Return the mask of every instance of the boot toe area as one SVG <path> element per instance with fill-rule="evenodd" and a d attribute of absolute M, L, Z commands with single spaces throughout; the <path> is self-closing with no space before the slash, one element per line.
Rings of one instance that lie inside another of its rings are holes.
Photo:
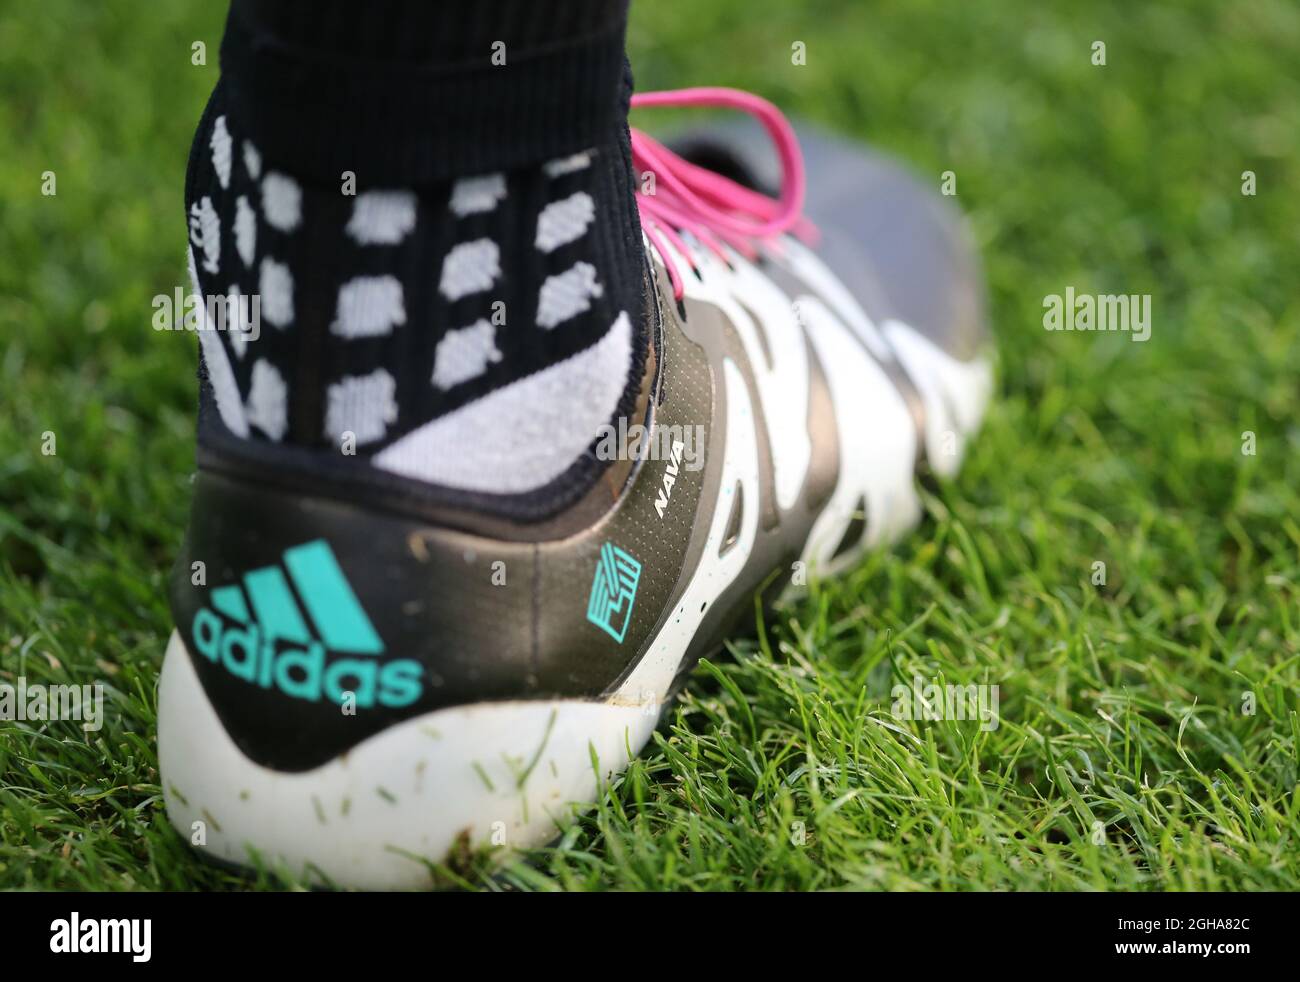
<path fill-rule="evenodd" d="M 936 175 L 933 188 L 889 156 L 850 139 L 834 135 L 801 120 L 794 125 L 804 158 L 807 181 L 805 212 L 821 234 L 814 251 L 878 325 L 894 319 L 906 323 L 948 356 L 966 363 L 984 354 L 989 340 L 982 273 L 963 215 L 941 192 L 942 175 Z M 672 143 L 686 157 L 775 196 L 782 180 L 778 161 L 770 148 L 770 138 L 755 124 L 745 121 L 687 133 Z"/>
<path fill-rule="evenodd" d="M 804 125 L 798 128 L 808 176 L 806 211 L 823 236 L 817 250 L 830 269 L 851 289 L 876 323 L 900 319 L 953 358 L 964 361 L 978 357 L 988 341 L 984 294 L 979 263 L 961 213 L 941 195 L 938 174 L 933 189 L 885 155 Z"/>

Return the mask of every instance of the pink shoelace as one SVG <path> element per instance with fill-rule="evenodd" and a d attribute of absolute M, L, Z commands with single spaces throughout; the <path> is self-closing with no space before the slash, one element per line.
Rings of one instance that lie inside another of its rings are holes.
<path fill-rule="evenodd" d="M 782 179 L 779 197 L 775 199 L 749 189 L 717 173 L 688 162 L 639 129 L 631 129 L 633 161 L 638 174 L 653 174 L 653 191 L 648 194 L 644 180 L 638 182 L 637 199 L 643 230 L 664 261 L 677 301 L 684 296 L 683 280 L 667 244 L 696 268 L 682 234 L 688 234 L 726 263 L 730 263 L 723 244 L 749 259 L 758 258 L 759 246 L 788 231 L 810 241 L 816 231 L 802 213 L 806 184 L 802 154 L 791 124 L 773 104 L 751 93 L 725 87 L 702 87 L 633 95 L 632 108 L 671 107 L 703 107 L 736 109 L 751 114 L 762 124 L 773 141 L 781 163 Z"/>

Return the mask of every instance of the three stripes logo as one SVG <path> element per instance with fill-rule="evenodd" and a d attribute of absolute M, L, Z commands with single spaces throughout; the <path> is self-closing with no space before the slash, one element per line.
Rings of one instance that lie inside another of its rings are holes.
<path fill-rule="evenodd" d="M 625 551 L 606 541 L 602 547 L 593 580 L 587 611 L 587 620 L 600 628 L 621 644 L 625 637 L 635 599 L 642 565 Z"/>
<path fill-rule="evenodd" d="M 376 659 L 386 648 L 351 587 L 327 542 L 321 539 L 290 548 L 283 554 L 283 563 L 252 570 L 243 576 L 242 583 L 215 588 L 210 595 L 211 608 L 201 608 L 194 617 L 191 633 L 195 647 L 206 659 L 225 668 L 231 675 L 264 689 L 275 689 L 290 697 L 317 703 L 323 699 L 342 705 L 351 693 L 358 708 L 408 706 L 420 697 L 423 687 L 423 666 L 415 659 L 393 660 L 382 664 Z"/>

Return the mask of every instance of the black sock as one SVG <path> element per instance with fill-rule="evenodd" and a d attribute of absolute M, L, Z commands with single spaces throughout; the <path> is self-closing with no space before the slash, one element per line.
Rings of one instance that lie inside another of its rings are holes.
<path fill-rule="evenodd" d="M 642 377 L 646 348 L 645 269 L 626 122 L 631 83 L 622 49 L 627 4 L 608 0 L 485 0 L 465 4 L 391 3 L 362 8 L 340 3 L 233 0 L 222 50 L 222 78 L 196 134 L 187 183 L 192 248 L 200 294 L 245 298 L 231 313 L 260 317 L 254 332 L 201 333 L 206 374 L 216 404 L 199 435 L 228 449 L 243 441 L 281 444 L 282 459 L 301 461 L 306 450 L 323 467 L 372 466 L 375 471 L 477 494 L 530 495 L 571 501 L 601 470 L 590 451 L 601 425 L 629 411 Z"/>

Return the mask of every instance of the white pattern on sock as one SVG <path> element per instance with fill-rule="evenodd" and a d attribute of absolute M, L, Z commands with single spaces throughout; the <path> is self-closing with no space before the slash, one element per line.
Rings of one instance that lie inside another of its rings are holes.
<path fill-rule="evenodd" d="M 255 213 L 245 196 L 241 195 L 236 198 L 236 215 L 234 223 L 234 231 L 237 250 L 245 266 L 252 266 L 255 254 L 256 232 L 256 220 Z"/>
<path fill-rule="evenodd" d="M 590 263 L 578 262 L 574 266 L 562 273 L 549 276 L 540 287 L 537 315 L 537 324 L 545 329 L 550 329 L 571 318 L 590 309 L 590 298 L 603 296 L 603 288 L 597 280 L 597 271 Z"/>
<path fill-rule="evenodd" d="M 190 219 L 190 239 L 192 244 L 202 249 L 204 254 L 203 269 L 210 274 L 216 274 L 219 270 L 220 244 L 220 220 L 209 196 L 203 196 L 198 203 L 191 204 Z"/>
<path fill-rule="evenodd" d="M 285 175 L 273 171 L 268 172 L 262 183 L 262 200 L 263 212 L 268 222 L 274 227 L 285 232 L 292 232 L 301 222 L 301 190 L 296 181 Z"/>
<path fill-rule="evenodd" d="M 396 421 L 398 411 L 395 399 L 395 383 L 393 377 L 383 368 L 364 376 L 346 376 L 338 383 L 329 385 L 325 432 L 333 440 L 340 441 L 345 433 L 351 432 L 359 445 L 382 439 L 386 432 L 387 425 Z"/>
<path fill-rule="evenodd" d="M 248 425 L 236 380 L 227 355 L 219 336 L 206 321 L 205 305 L 199 304 L 198 336 L 208 383 L 211 387 L 219 415 L 223 423 L 235 436 L 243 438 L 248 436 Z M 200 292 L 193 248 L 189 248 L 187 262 L 192 292 L 197 296 Z"/>
<path fill-rule="evenodd" d="M 261 174 L 261 157 L 255 146 L 248 140 L 244 140 L 242 145 L 244 164 L 249 175 L 253 180 L 257 180 Z"/>
<path fill-rule="evenodd" d="M 499 362 L 502 357 L 494 342 L 494 326 L 486 319 L 480 319 L 468 327 L 449 331 L 437 345 L 432 383 L 444 391 L 458 384 L 483 374 L 489 364 Z"/>
<path fill-rule="evenodd" d="M 489 289 L 500 274 L 499 249 L 495 241 L 485 238 L 455 245 L 444 259 L 439 286 L 440 291 L 448 300 L 455 301 L 464 296 Z"/>
<path fill-rule="evenodd" d="M 251 305 L 252 297 L 245 301 L 238 285 L 232 283 L 227 292 L 226 317 L 226 328 L 231 347 L 238 359 L 244 359 L 251 334 L 252 310 Z"/>
<path fill-rule="evenodd" d="M 450 208 L 457 217 L 463 217 L 470 214 L 492 211 L 507 192 L 504 176 L 499 173 L 459 179 L 454 183 L 450 200 Z"/>
<path fill-rule="evenodd" d="M 279 442 L 287 429 L 287 387 L 278 370 L 270 362 L 260 358 L 253 366 L 250 390 L 246 408 L 248 421 L 260 429 L 273 441 Z"/>
<path fill-rule="evenodd" d="M 372 459 L 375 466 L 391 472 L 453 488 L 496 493 L 520 493 L 536 489 L 559 477 L 598 438 L 600 426 L 610 420 L 623 394 L 632 357 L 633 331 L 627 312 L 622 312 L 603 338 L 577 354 L 494 391 L 420 427 L 383 449 Z"/>
<path fill-rule="evenodd" d="M 356 197 L 346 231 L 349 236 L 362 245 L 387 245 L 399 243 L 414 227 L 416 222 L 416 195 L 409 191 L 366 191 Z"/>
<path fill-rule="evenodd" d="M 294 313 L 293 294 L 293 278 L 287 265 L 280 263 L 269 257 L 265 257 L 260 265 L 259 290 L 261 297 L 262 313 L 266 320 L 278 328 L 286 328 L 293 320 Z"/>
<path fill-rule="evenodd" d="M 393 275 L 356 277 L 339 287 L 335 319 L 330 326 L 331 333 L 346 338 L 369 337 L 391 334 L 394 326 L 406 324 L 406 316 L 402 284 Z"/>
<path fill-rule="evenodd" d="M 227 128 L 225 115 L 221 115 L 215 119 L 210 140 L 210 146 L 212 153 L 212 162 L 222 189 L 228 188 L 230 179 L 232 159 L 232 139 Z"/>
<path fill-rule="evenodd" d="M 544 164 L 543 168 L 544 172 L 548 177 L 555 178 L 587 168 L 591 164 L 592 151 L 584 151 L 562 158 L 557 158 Z"/>
<path fill-rule="evenodd" d="M 549 253 L 561 246 L 574 241 L 583 236 L 595 217 L 594 200 L 586 192 L 577 192 L 566 198 L 547 204 L 539 215 L 535 243 L 536 248 L 545 253 Z"/>

